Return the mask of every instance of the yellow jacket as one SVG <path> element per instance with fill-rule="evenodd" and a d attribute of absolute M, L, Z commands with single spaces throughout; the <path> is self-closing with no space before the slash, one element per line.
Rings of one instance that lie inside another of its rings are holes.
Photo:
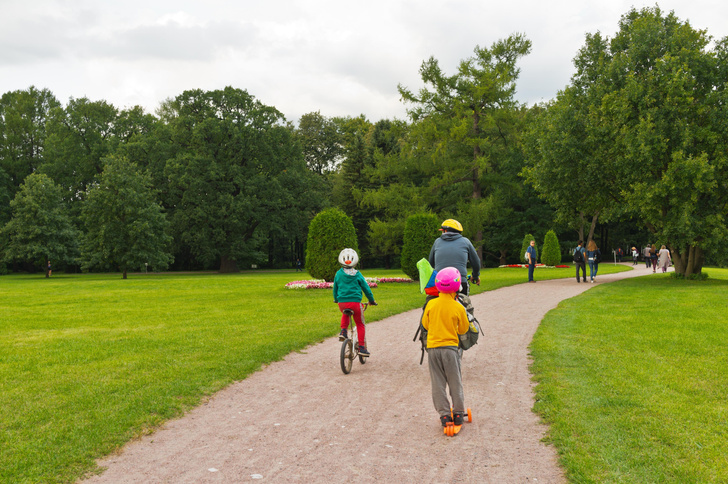
<path fill-rule="evenodd" d="M 466 334 L 469 327 L 468 319 L 465 308 L 456 299 L 457 293 L 440 293 L 439 297 L 430 301 L 427 305 L 422 320 L 422 325 L 428 331 L 427 342 L 427 348 L 431 348 L 447 346 L 452 346 L 457 347 L 459 342 L 458 334 Z"/>

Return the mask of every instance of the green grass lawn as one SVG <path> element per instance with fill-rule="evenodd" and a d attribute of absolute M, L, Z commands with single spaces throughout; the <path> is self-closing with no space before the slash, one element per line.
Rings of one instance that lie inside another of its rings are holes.
<path fill-rule="evenodd" d="M 308 277 L 305 273 L 281 272 L 253 272 L 231 275 L 207 274 L 131 275 L 123 281 L 119 274 L 32 276 L 0 276 L 0 482 L 70 482 L 94 468 L 96 459 L 199 403 L 202 399 L 267 364 L 338 332 L 339 313 L 329 290 L 292 290 L 284 288 L 287 282 Z M 420 306 L 424 299 L 414 284 L 386 283 L 373 290 L 380 305 L 366 313 L 370 322 Z M 480 287 L 473 287 L 473 294 L 527 281 L 526 269 L 485 269 Z M 573 269 L 538 269 L 536 279 L 573 277 Z M 395 277 L 404 275 L 398 271 L 364 270 L 366 276 Z M 627 269 L 603 263 L 600 272 Z M 410 344 L 416 328 L 404 336 L 401 344 Z"/>
<path fill-rule="evenodd" d="M 701 282 L 676 280 L 666 275 L 652 275 L 599 286 L 580 296 L 563 302 L 544 319 L 531 346 L 534 362 L 532 370 L 538 383 L 535 409 L 550 426 L 549 439 L 556 447 L 571 483 L 728 483 L 728 301 L 728 270 L 709 269 L 709 280 Z"/>

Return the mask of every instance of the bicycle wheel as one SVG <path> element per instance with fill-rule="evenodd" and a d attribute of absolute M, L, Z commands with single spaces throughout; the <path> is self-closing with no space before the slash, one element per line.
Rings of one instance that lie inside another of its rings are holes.
<path fill-rule="evenodd" d="M 354 357 L 353 350 L 353 344 L 351 339 L 346 339 L 342 344 L 340 354 L 340 360 L 341 368 L 344 374 L 349 374 L 351 370 Z"/>

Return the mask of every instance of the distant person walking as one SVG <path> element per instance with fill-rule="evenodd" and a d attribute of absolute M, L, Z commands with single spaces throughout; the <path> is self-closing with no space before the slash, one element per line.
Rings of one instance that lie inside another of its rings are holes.
<path fill-rule="evenodd" d="M 583 276 L 584 283 L 586 280 L 585 252 L 582 240 L 578 240 L 578 245 L 574 252 L 573 257 L 574 262 L 576 269 L 576 279 L 579 284 L 581 282 L 579 274 L 580 269 L 581 269 Z"/>
<path fill-rule="evenodd" d="M 658 265 L 662 270 L 663 273 L 667 272 L 667 268 L 671 265 L 671 256 L 669 250 L 663 244 L 659 252 L 658 261 Z"/>
<path fill-rule="evenodd" d="M 528 261 L 528 282 L 537 282 L 533 279 L 537 256 L 535 246 L 535 241 L 531 240 L 528 248 L 526 254 Z"/>
<path fill-rule="evenodd" d="M 651 264 L 651 248 L 649 244 L 643 249 L 642 254 L 647 268 L 649 269 Z"/>
<path fill-rule="evenodd" d="M 654 244 L 651 246 L 650 253 L 650 261 L 653 269 L 653 273 L 656 273 L 657 262 L 658 258 L 658 253 L 655 245 Z"/>
<path fill-rule="evenodd" d="M 594 240 L 590 240 L 587 245 L 587 260 L 589 265 L 590 273 L 590 277 L 591 283 L 593 283 L 598 271 L 598 265 L 599 259 L 601 254 Z"/>
<path fill-rule="evenodd" d="M 297 258 L 296 263 L 296 272 L 303 272 L 302 269 L 302 263 L 300 259 L 301 258 Z"/>
<path fill-rule="evenodd" d="M 637 265 L 638 263 L 638 259 L 639 253 L 637 249 L 633 246 L 631 249 L 632 253 L 633 263 L 633 265 Z"/>
<path fill-rule="evenodd" d="M 49 261 L 48 259 L 47 264 L 46 278 L 50 277 L 52 273 L 52 268 L 50 259 Z"/>

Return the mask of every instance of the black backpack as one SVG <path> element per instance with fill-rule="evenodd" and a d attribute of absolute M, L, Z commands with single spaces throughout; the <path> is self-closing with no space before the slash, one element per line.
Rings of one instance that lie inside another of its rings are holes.
<path fill-rule="evenodd" d="M 573 259 L 575 263 L 583 262 L 584 261 L 583 257 L 583 253 L 581 247 L 577 247 L 573 255 Z"/>

